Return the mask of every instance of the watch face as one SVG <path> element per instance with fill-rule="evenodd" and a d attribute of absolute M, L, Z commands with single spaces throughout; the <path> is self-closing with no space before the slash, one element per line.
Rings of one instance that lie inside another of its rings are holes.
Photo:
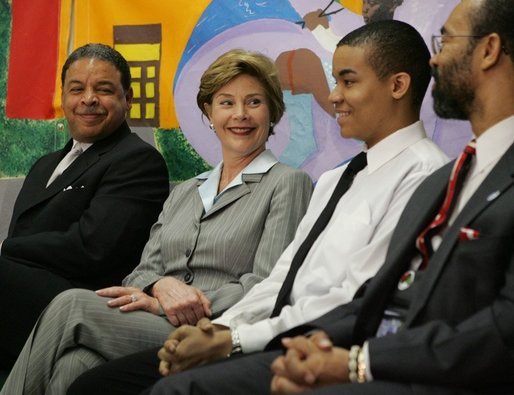
<path fill-rule="evenodd" d="M 242 351 L 239 335 L 236 329 L 232 329 L 231 332 L 232 346 L 232 350 L 231 355 L 234 354 L 241 353 Z"/>

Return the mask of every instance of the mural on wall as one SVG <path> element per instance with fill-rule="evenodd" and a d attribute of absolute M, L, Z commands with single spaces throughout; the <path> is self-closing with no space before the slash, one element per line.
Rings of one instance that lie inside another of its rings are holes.
<path fill-rule="evenodd" d="M 377 19 L 394 18 L 408 22 L 417 28 L 428 43 L 432 34 L 437 32 L 458 0 L 266 0 L 176 0 L 167 2 L 152 0 L 12 0 L 12 23 L 7 84 L 5 118 L 12 119 L 54 120 L 62 118 L 60 107 L 60 68 L 70 50 L 88 42 L 102 42 L 112 45 L 126 57 L 131 67 L 135 100 L 130 115 L 130 124 L 153 134 L 156 129 L 157 144 L 167 159 L 170 168 L 179 167 L 189 170 L 192 174 L 172 171 L 172 179 L 179 180 L 192 176 L 199 168 L 215 164 L 221 157 L 217 139 L 196 107 L 196 94 L 200 76 L 207 66 L 222 53 L 232 48 L 243 48 L 262 52 L 274 59 L 278 69 L 287 107 L 286 115 L 275 128 L 276 134 L 270 137 L 268 145 L 283 162 L 305 169 L 315 180 L 324 171 L 344 162 L 359 150 L 359 142 L 341 139 L 333 110 L 327 99 L 333 84 L 331 73 L 331 57 L 336 44 L 341 37 L 353 29 Z M 463 122 L 440 120 L 433 114 L 431 97 L 428 93 L 423 106 L 422 116 L 429 135 L 453 158 L 471 136 L 469 126 Z M 40 24 L 29 24 L 44 19 L 45 37 L 41 36 Z M 180 156 L 181 162 L 173 161 Z M 47 18 L 41 18 L 43 11 Z"/>

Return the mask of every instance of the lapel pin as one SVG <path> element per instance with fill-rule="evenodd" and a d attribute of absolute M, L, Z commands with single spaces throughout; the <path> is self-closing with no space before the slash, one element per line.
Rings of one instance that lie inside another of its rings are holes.
<path fill-rule="evenodd" d="M 500 191 L 498 190 L 494 192 L 490 194 L 489 194 L 486 200 L 489 202 L 493 201 L 495 199 L 500 195 Z"/>
<path fill-rule="evenodd" d="M 397 286 L 398 290 L 402 291 L 407 289 L 411 286 L 415 279 L 416 274 L 414 270 L 409 270 L 403 274 L 400 279 Z"/>

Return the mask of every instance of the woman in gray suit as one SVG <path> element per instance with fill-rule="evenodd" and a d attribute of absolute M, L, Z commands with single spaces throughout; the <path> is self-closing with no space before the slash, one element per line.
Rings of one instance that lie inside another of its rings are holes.
<path fill-rule="evenodd" d="M 138 266 L 123 280 L 123 285 L 106 288 L 95 292 L 78 289 L 69 290 L 58 295 L 43 313 L 26 343 L 1 393 L 10 395 L 25 394 L 64 393 L 69 384 L 82 372 L 109 360 L 162 344 L 173 329 L 183 324 L 195 324 L 201 317 L 215 317 L 242 298 L 249 289 L 268 275 L 281 253 L 293 238 L 295 230 L 307 207 L 312 188 L 311 180 L 305 173 L 281 164 L 264 145 L 285 110 L 282 95 L 274 63 L 264 55 L 240 50 L 233 50 L 224 54 L 211 64 L 201 78 L 196 102 L 220 141 L 223 160 L 213 170 L 177 185 L 170 194 L 157 221 L 154 225 Z"/>

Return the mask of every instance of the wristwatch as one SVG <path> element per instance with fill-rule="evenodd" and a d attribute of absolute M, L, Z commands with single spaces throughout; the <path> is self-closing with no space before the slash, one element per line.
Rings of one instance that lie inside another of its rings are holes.
<path fill-rule="evenodd" d="M 230 355 L 241 353 L 242 353 L 242 349 L 239 336 L 237 329 L 231 329 L 231 330 L 232 349 Z"/>

